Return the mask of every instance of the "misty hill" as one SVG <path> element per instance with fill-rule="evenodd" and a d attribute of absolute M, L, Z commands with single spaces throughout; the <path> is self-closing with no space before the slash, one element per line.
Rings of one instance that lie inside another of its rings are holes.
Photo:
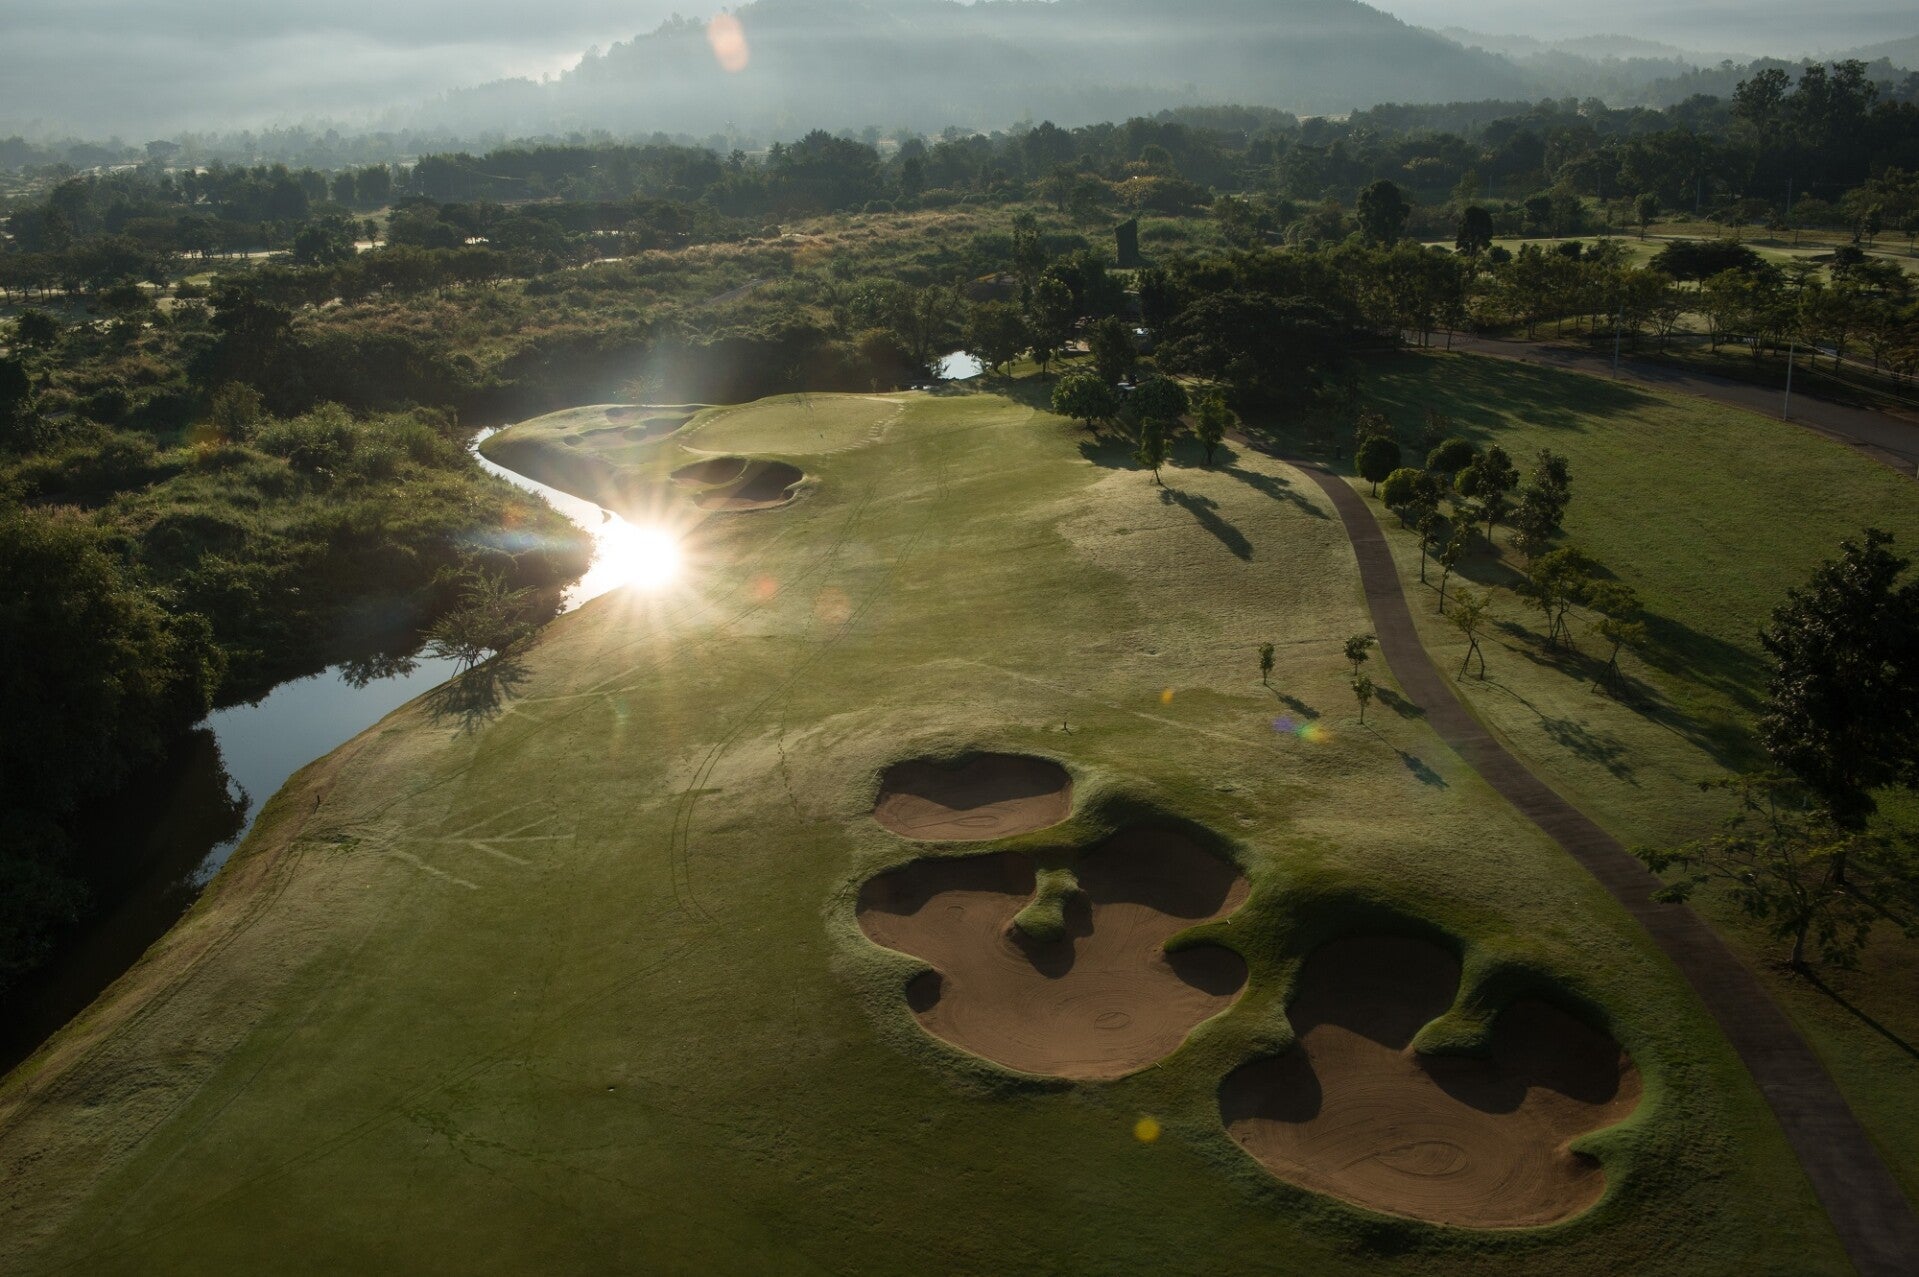
<path fill-rule="evenodd" d="M 505 81 L 453 94 L 403 122 L 531 134 L 578 127 L 711 134 L 727 127 L 775 135 L 813 127 L 1002 127 L 1026 115 L 1072 125 L 1196 103 L 1247 103 L 1318 115 L 1344 112 L 1386 101 L 1431 101 L 1526 96 L 1534 86 L 1505 58 L 1466 48 L 1352 0 L 994 0 L 969 6 L 942 0 L 759 0 L 735 11 L 751 52 L 745 70 L 731 74 L 718 66 L 703 23 L 684 20 L 587 58 L 553 82 Z"/>

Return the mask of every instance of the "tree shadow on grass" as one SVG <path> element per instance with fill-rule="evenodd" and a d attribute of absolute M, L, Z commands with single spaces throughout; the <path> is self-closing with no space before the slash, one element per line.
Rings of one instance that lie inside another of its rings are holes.
<path fill-rule="evenodd" d="M 1292 484 L 1283 478 L 1245 469 L 1233 463 L 1233 457 L 1229 454 L 1224 465 L 1216 467 L 1222 472 L 1252 487 L 1263 494 L 1274 499 L 1286 501 L 1312 517 L 1324 520 L 1329 518 L 1325 511 L 1302 495 Z"/>
<path fill-rule="evenodd" d="M 1851 1001 L 1840 991 L 1830 985 L 1815 972 L 1808 971 L 1803 973 L 1809 984 L 1909 1057 L 1919 1061 L 1919 1049 Z"/>
<path fill-rule="evenodd" d="M 501 654 L 456 676 L 429 693 L 426 699 L 428 711 L 436 725 L 454 724 L 462 734 L 471 734 L 493 722 L 502 714 L 506 702 L 528 678 L 526 667 L 517 655 L 509 652 Z"/>
<path fill-rule="evenodd" d="M 1603 766 L 1614 778 L 1636 785 L 1636 772 L 1627 759 L 1628 750 L 1624 743 L 1611 733 L 1596 732 L 1583 723 L 1567 718 L 1542 717 L 1539 724 L 1554 743 L 1580 759 Z"/>
<path fill-rule="evenodd" d="M 1416 756 L 1402 749 L 1395 749 L 1402 763 L 1421 784 L 1438 788 L 1449 788 L 1448 782 L 1432 767 Z"/>
<path fill-rule="evenodd" d="M 1393 689 L 1379 686 L 1376 690 L 1376 696 L 1383 705 L 1390 709 L 1401 718 L 1422 719 L 1427 716 L 1424 708 L 1414 703 Z"/>
<path fill-rule="evenodd" d="M 1309 705 L 1299 698 L 1290 694 L 1284 693 L 1268 685 L 1268 689 L 1277 700 L 1303 719 L 1313 721 L 1321 717 L 1321 712 Z"/>
<path fill-rule="evenodd" d="M 1159 493 L 1162 504 L 1177 505 L 1191 513 L 1201 525 L 1241 560 L 1250 562 L 1253 557 L 1253 545 L 1234 525 L 1217 514 L 1218 503 L 1212 499 L 1182 492 L 1172 488 L 1162 488 Z"/>
<path fill-rule="evenodd" d="M 1661 401 L 1644 390 L 1579 373 L 1481 356 L 1445 357 L 1443 378 L 1434 378 L 1429 356 L 1401 354 L 1370 361 L 1364 391 L 1368 405 L 1386 413 L 1405 437 L 1414 437 L 1429 406 L 1445 414 L 1454 433 L 1479 445 L 1497 441 L 1513 422 L 1584 433 L 1596 418 L 1656 406 Z"/>

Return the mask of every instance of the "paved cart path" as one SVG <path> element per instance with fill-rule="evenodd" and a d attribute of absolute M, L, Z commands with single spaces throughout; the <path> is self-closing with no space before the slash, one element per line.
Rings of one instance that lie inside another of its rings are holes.
<path fill-rule="evenodd" d="M 1808 1043 L 1752 973 L 1698 915 L 1685 906 L 1656 903 L 1657 880 L 1624 846 L 1568 802 L 1501 745 L 1464 705 L 1422 645 L 1383 530 L 1362 497 L 1345 480 L 1313 462 L 1292 461 L 1330 497 L 1352 542 L 1380 650 L 1405 694 L 1422 709 L 1440 737 L 1494 788 L 1596 877 L 1653 938 L 1689 982 L 1765 1095 L 1855 1266 L 1864 1277 L 1908 1277 L 1919 1270 L 1919 1217 Z"/>

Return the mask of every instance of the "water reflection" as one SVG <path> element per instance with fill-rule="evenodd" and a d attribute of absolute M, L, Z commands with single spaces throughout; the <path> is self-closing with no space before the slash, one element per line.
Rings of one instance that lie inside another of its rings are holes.
<path fill-rule="evenodd" d="M 95 903 L 84 923 L 62 939 L 50 961 L 0 996 L 0 1071 L 12 1067 L 98 996 L 183 915 L 243 839 L 262 805 L 298 770 L 332 751 L 414 698 L 433 692 L 429 710 L 438 720 L 472 731 L 491 719 L 524 672 L 512 659 L 498 660 L 460 677 L 459 663 L 369 641 L 369 650 L 318 675 L 281 684 L 259 702 L 218 711 L 122 793 L 99 805 L 101 813 L 76 835 L 77 859 Z M 569 611 L 615 589 L 656 579 L 663 585 L 677 572 L 678 543 L 666 534 L 633 526 L 593 504 L 530 480 L 480 457 L 481 468 L 545 500 L 594 539 L 594 560 L 587 573 L 563 593 L 558 610 Z"/>

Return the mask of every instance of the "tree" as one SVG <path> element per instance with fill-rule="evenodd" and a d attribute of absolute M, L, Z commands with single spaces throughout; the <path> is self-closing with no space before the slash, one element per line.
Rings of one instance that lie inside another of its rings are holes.
<path fill-rule="evenodd" d="M 463 574 L 457 582 L 457 602 L 427 630 L 426 652 L 436 658 L 457 660 L 464 671 L 478 664 L 489 655 L 507 649 L 531 631 L 533 590 L 511 590 L 503 577 L 479 570 Z"/>
<path fill-rule="evenodd" d="M 1635 216 L 1642 242 L 1646 237 L 1648 228 L 1657 217 L 1660 211 L 1660 203 L 1657 195 L 1651 192 L 1644 192 L 1636 198 L 1634 206 Z"/>
<path fill-rule="evenodd" d="M 1919 582 L 1901 579 L 1910 561 L 1892 552 L 1893 536 L 1879 529 L 1867 529 L 1862 540 L 1843 542 L 1841 558 L 1825 562 L 1804 586 L 1790 590 L 1760 639 L 1774 666 L 1768 683 L 1768 706 L 1759 723 L 1760 740 L 1776 765 L 1797 778 L 1843 829 L 1862 829 L 1877 807 L 1873 792 L 1895 783 L 1911 785 L 1919 778 Z"/>
<path fill-rule="evenodd" d="M 1448 615 L 1451 622 L 1467 640 L 1469 645 L 1461 670 L 1461 678 L 1465 675 L 1474 657 L 1478 657 L 1480 665 L 1480 678 L 1485 678 L 1486 667 L 1479 639 L 1489 601 L 1489 595 L 1463 588 L 1456 594 L 1452 612 Z"/>
<path fill-rule="evenodd" d="M 1120 401 L 1111 384 L 1094 372 L 1076 371 L 1064 375 L 1055 386 L 1052 398 L 1052 408 L 1056 414 L 1081 422 L 1088 428 L 1111 421 L 1120 410 Z"/>
<path fill-rule="evenodd" d="M 1276 652 L 1275 645 L 1269 642 L 1261 645 L 1259 649 L 1259 666 L 1261 673 L 1263 685 L 1270 686 L 1270 676 L 1274 668 Z"/>
<path fill-rule="evenodd" d="M 244 442 L 252 438 L 263 416 L 263 398 L 257 390 L 243 383 L 227 383 L 216 392 L 209 404 L 208 421 L 222 440 L 233 442 Z"/>
<path fill-rule="evenodd" d="M 1896 920 L 1908 936 L 1919 935 L 1919 926 L 1911 921 L 1919 904 L 1919 880 L 1911 836 L 1868 835 L 1838 821 L 1788 779 L 1769 775 L 1748 775 L 1704 783 L 1703 789 L 1730 789 L 1739 795 L 1740 807 L 1715 834 L 1669 849 L 1635 849 L 1635 854 L 1658 875 L 1677 870 L 1681 876 L 1657 894 L 1662 901 L 1685 901 L 1700 887 L 1717 883 L 1744 914 L 1762 924 L 1776 940 L 1791 940 L 1790 963 L 1796 969 L 1807 969 L 1809 944 L 1816 947 L 1820 960 L 1844 968 L 1853 967 L 1881 920 Z"/>
<path fill-rule="evenodd" d="M 43 352 L 50 349 L 58 342 L 62 329 L 58 320 L 46 312 L 34 309 L 24 309 L 15 317 L 13 340 L 16 345 L 25 349 Z"/>
<path fill-rule="evenodd" d="M 1464 208 L 1459 217 L 1456 230 L 1456 247 L 1458 251 L 1474 258 L 1492 246 L 1494 228 L 1492 216 L 1485 208 L 1474 205 Z"/>
<path fill-rule="evenodd" d="M 1427 580 L 1427 563 L 1430 552 L 1438 540 L 1439 532 L 1444 523 L 1435 504 L 1420 508 L 1414 527 L 1419 536 L 1421 553 L 1420 574 L 1421 583 L 1425 584 Z"/>
<path fill-rule="evenodd" d="M 1213 387 L 1199 397 L 1195 417 L 1195 434 L 1205 450 L 1207 466 L 1212 464 L 1217 450 L 1228 432 L 1237 425 L 1237 416 L 1227 403 L 1223 391 Z"/>
<path fill-rule="evenodd" d="M 1513 520 L 1518 546 L 1529 559 L 1545 552 L 1553 535 L 1559 530 L 1570 495 L 1570 469 L 1565 459 L 1547 450 L 1540 450 L 1526 487 L 1522 492 Z"/>
<path fill-rule="evenodd" d="M 1372 483 L 1374 496 L 1378 493 L 1379 484 L 1399 468 L 1403 453 L 1397 442 L 1388 438 L 1373 436 L 1365 441 L 1356 452 L 1355 461 L 1358 475 Z"/>
<path fill-rule="evenodd" d="M 1457 476 L 1456 486 L 1462 495 L 1475 499 L 1479 504 L 1481 516 L 1486 519 L 1489 539 L 1508 503 L 1509 495 L 1519 482 L 1518 472 L 1502 448 L 1495 444 Z"/>
<path fill-rule="evenodd" d="M 1367 709 L 1376 692 L 1375 686 L 1370 678 L 1363 673 L 1356 675 L 1352 681 L 1352 688 L 1359 705 L 1359 722 L 1364 725 Z"/>
<path fill-rule="evenodd" d="M 1190 399 L 1184 387 L 1170 378 L 1156 376 L 1141 382 L 1131 397 L 1131 407 L 1143 423 L 1158 424 L 1169 440 L 1180 419 L 1190 408 Z"/>
<path fill-rule="evenodd" d="M 1355 634 L 1345 640 L 1343 648 L 1345 659 L 1352 665 L 1354 677 L 1358 677 L 1365 662 L 1369 661 L 1371 652 L 1377 641 L 1376 636 L 1369 634 Z"/>
<path fill-rule="evenodd" d="M 1546 617 L 1548 628 L 1546 646 L 1550 649 L 1557 648 L 1560 638 L 1567 633 L 1566 618 L 1571 609 L 1583 596 L 1589 582 L 1592 563 L 1577 547 L 1568 546 L 1539 556 L 1529 564 L 1527 590 Z"/>
<path fill-rule="evenodd" d="M 1383 504 L 1399 516 L 1403 524 L 1416 521 L 1416 512 L 1437 504 L 1438 486 L 1436 479 L 1428 472 L 1417 468 L 1402 466 L 1391 471 L 1384 480 L 1379 490 Z"/>
<path fill-rule="evenodd" d="M 1610 580 L 1596 580 L 1587 585 L 1585 601 L 1598 614 L 1589 631 L 1610 645 L 1606 667 L 1596 685 L 1617 694 L 1623 688 L 1623 677 L 1619 667 L 1619 658 L 1623 649 L 1643 647 L 1647 637 L 1647 629 L 1641 618 L 1641 605 L 1634 590 L 1622 582 Z"/>
<path fill-rule="evenodd" d="M 1049 275 L 1036 282 L 1027 315 L 1027 325 L 1035 359 L 1044 374 L 1050 364 L 1066 347 L 1075 317 L 1075 308 L 1071 289 L 1059 278 Z"/>
<path fill-rule="evenodd" d="M 1451 482 L 1454 476 L 1475 462 L 1478 456 L 1476 448 L 1465 439 L 1454 437 L 1445 440 L 1432 449 L 1427 458 L 1427 469 Z"/>
<path fill-rule="evenodd" d="M 1447 588 L 1450 577 L 1469 552 L 1472 538 L 1472 523 L 1464 518 L 1456 521 L 1449 537 L 1441 548 L 1437 557 L 1442 569 L 1442 578 L 1439 597 L 1439 611 L 1443 616 L 1446 612 Z"/>
<path fill-rule="evenodd" d="M 1169 454 L 1169 443 L 1165 425 L 1159 419 L 1149 418 L 1142 421 L 1139 443 L 1134 455 L 1136 462 L 1153 470 L 1156 485 L 1161 483 L 1160 470 L 1165 463 Z"/>
<path fill-rule="evenodd" d="M 1381 179 L 1373 182 L 1360 191 L 1355 210 L 1362 232 L 1374 243 L 1390 246 L 1397 241 L 1403 231 L 1412 210 L 1397 186 L 1389 180 Z"/>
<path fill-rule="evenodd" d="M 1110 386 L 1130 378 L 1138 362 L 1138 352 L 1130 326 L 1116 315 L 1093 320 L 1087 329 L 1088 348 L 1099 376 Z"/>
<path fill-rule="evenodd" d="M 966 352 L 996 373 L 1029 347 L 1031 339 L 1019 309 L 1011 303 L 988 301 L 973 306 L 966 324 L 964 342 Z"/>

